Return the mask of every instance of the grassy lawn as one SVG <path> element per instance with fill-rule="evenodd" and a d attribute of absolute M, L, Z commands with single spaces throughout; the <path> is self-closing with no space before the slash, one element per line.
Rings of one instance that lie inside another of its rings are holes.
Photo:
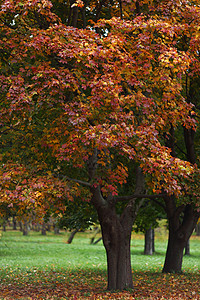
<path fill-rule="evenodd" d="M 45 236 L 35 232 L 30 232 L 29 236 L 23 236 L 21 232 L 17 231 L 6 231 L 3 235 L 0 241 L 0 276 L 1 280 L 0 289 L 0 299 L 113 299 L 200 299 L 200 237 L 192 237 L 190 245 L 191 249 L 191 256 L 184 257 L 183 268 L 183 274 L 179 275 L 174 274 L 170 275 L 161 273 L 164 260 L 167 242 L 164 235 L 157 232 L 155 245 L 156 253 L 152 256 L 143 256 L 144 240 L 143 235 L 133 234 L 131 249 L 134 284 L 135 288 L 134 291 L 130 291 L 115 293 L 106 292 L 106 257 L 104 248 L 101 242 L 96 245 L 90 245 L 90 233 L 78 233 L 70 245 L 66 243 L 69 233 L 63 232 L 57 236 L 50 232 Z"/>

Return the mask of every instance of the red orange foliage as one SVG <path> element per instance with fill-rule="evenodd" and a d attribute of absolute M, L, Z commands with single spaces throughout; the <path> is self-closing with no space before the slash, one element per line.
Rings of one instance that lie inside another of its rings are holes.
<path fill-rule="evenodd" d="M 143 14 L 139 14 L 131 22 L 129 16 L 135 4 L 128 1 L 124 2 L 124 21 L 114 17 L 108 20 L 101 20 L 94 26 L 102 33 L 101 37 L 90 28 L 78 29 L 66 26 L 51 10 L 53 6 L 50 1 L 1 1 L 1 46 L 3 53 L 1 62 L 2 72 L 0 79 L 2 88 L 1 120 L 2 136 L 6 130 L 11 130 L 17 140 L 16 130 L 26 130 L 26 137 L 29 129 L 34 136 L 33 128 L 38 126 L 36 119 L 42 118 L 41 136 L 36 135 L 42 154 L 38 154 L 43 162 L 45 161 L 44 151 L 46 146 L 51 149 L 52 155 L 78 168 L 84 168 L 86 161 L 96 148 L 99 152 L 98 169 L 92 183 L 101 184 L 103 193 L 111 191 L 113 195 L 118 193 L 118 184 L 124 184 L 128 175 L 127 167 L 124 163 L 124 158 L 137 162 L 146 174 L 150 174 L 150 187 L 154 193 L 160 193 L 162 189 L 168 193 L 179 195 L 184 193 L 180 179 L 192 176 L 195 168 L 189 163 L 173 157 L 169 149 L 164 146 L 160 137 L 172 124 L 175 128 L 178 124 L 196 128 L 194 106 L 185 100 L 183 94 L 186 72 L 191 76 L 199 74 L 199 9 L 199 5 L 191 5 L 186 1 L 163 1 L 156 7 L 152 1 L 142 1 L 139 8 L 145 12 L 148 6 L 148 18 Z M 17 183 L 9 198 L 12 204 L 14 194 L 19 201 L 24 194 L 19 195 L 24 188 Z M 13 173 L 2 170 L 3 182 Z M 34 177 L 29 173 L 29 188 L 34 187 Z M 50 194 L 55 183 L 51 181 L 48 189 Z M 34 202 L 40 199 L 33 192 Z M 38 148 L 33 146 L 32 152 L 38 152 Z M 24 171 L 19 171 L 19 177 Z M 14 172 L 18 172 L 17 166 Z M 115 152 L 118 156 L 117 162 Z"/>

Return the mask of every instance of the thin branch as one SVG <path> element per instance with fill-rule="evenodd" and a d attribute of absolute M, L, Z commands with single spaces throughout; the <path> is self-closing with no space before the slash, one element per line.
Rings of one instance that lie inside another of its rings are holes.
<path fill-rule="evenodd" d="M 143 198 L 150 199 L 161 198 L 167 195 L 165 194 L 152 195 L 142 194 L 132 194 L 134 195 L 126 196 L 122 196 L 114 197 L 114 199 L 116 202 L 125 201 L 130 201 L 138 198 L 139 199 Z"/>
<path fill-rule="evenodd" d="M 161 207 L 166 211 L 166 209 L 165 205 L 160 202 L 155 198 L 150 199 Z"/>
<path fill-rule="evenodd" d="M 175 143 L 175 147 L 182 153 L 186 156 L 187 156 L 186 152 L 185 152 L 176 144 Z"/>
<path fill-rule="evenodd" d="M 120 12 L 120 16 L 122 21 L 123 19 L 123 15 L 122 2 L 123 1 L 119 0 Z"/>
<path fill-rule="evenodd" d="M 3 134 L 7 132 L 7 131 L 14 130 L 20 131 L 20 129 L 14 128 L 20 124 L 20 122 L 19 120 L 16 124 L 8 126 L 8 127 L 2 130 L 0 130 L 0 134 Z"/>
<path fill-rule="evenodd" d="M 52 174 L 55 176 L 53 177 L 62 178 L 62 180 L 67 180 L 75 182 L 88 187 L 89 187 L 93 186 L 88 182 L 81 180 L 73 178 L 71 178 L 67 176 L 60 174 L 54 174 L 56 173 Z"/>
<path fill-rule="evenodd" d="M 89 187 L 91 187 L 91 184 L 88 182 L 77 179 L 70 178 L 70 177 L 65 176 L 62 178 L 70 181 L 73 181 L 82 185 Z"/>

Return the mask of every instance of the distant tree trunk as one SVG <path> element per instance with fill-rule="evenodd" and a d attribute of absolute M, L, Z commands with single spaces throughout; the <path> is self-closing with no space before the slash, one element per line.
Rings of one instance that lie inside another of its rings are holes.
<path fill-rule="evenodd" d="M 47 231 L 50 232 L 51 230 L 51 224 L 49 223 L 47 223 Z"/>
<path fill-rule="evenodd" d="M 154 242 L 153 231 L 152 227 L 150 225 L 150 228 L 146 230 L 145 235 L 145 241 L 144 254 L 147 255 L 152 255 L 154 251 L 153 252 L 154 245 L 153 247 Z"/>
<path fill-rule="evenodd" d="M 20 232 L 21 231 L 23 231 L 23 226 L 22 221 L 19 221 Z"/>
<path fill-rule="evenodd" d="M 59 227 L 56 225 L 55 224 L 54 230 L 54 234 L 59 234 L 60 232 Z"/>
<path fill-rule="evenodd" d="M 46 235 L 46 223 L 44 221 L 42 224 L 42 228 L 41 233 L 42 235 Z"/>
<path fill-rule="evenodd" d="M 196 226 L 196 227 L 195 231 L 197 236 L 200 236 L 200 221 Z"/>
<path fill-rule="evenodd" d="M 191 205 L 183 205 L 176 208 L 175 203 L 173 197 L 167 197 L 169 198 L 164 200 L 167 201 L 167 207 L 169 226 L 169 236 L 167 250 L 163 269 L 163 273 L 168 273 L 172 272 L 176 273 L 180 273 L 182 268 L 183 252 L 187 242 L 191 235 L 196 225 L 198 218 L 198 213 L 194 211 Z M 180 220 L 180 213 L 185 213 L 181 222 Z"/>
<path fill-rule="evenodd" d="M 185 251 L 185 255 L 188 255 L 189 257 L 190 253 L 190 240 L 188 239 L 187 243 L 186 241 Z"/>
<path fill-rule="evenodd" d="M 27 236 L 29 231 L 29 228 L 28 223 L 26 220 L 23 225 L 23 230 L 22 231 L 24 236 Z"/>
<path fill-rule="evenodd" d="M 98 239 L 94 242 L 93 241 L 93 245 L 95 245 L 101 241 L 102 239 L 102 237 L 101 237 Z"/>
<path fill-rule="evenodd" d="M 70 244 L 71 244 L 75 235 L 79 230 L 80 229 L 74 229 L 76 230 L 72 231 L 68 239 L 67 243 Z"/>
<path fill-rule="evenodd" d="M 17 224 L 16 217 L 14 215 L 12 219 L 13 225 L 13 230 L 17 230 Z"/>
<path fill-rule="evenodd" d="M 3 224 L 2 225 L 3 229 L 2 229 L 5 233 L 6 231 L 6 229 L 7 219 L 3 219 Z"/>
<path fill-rule="evenodd" d="M 152 250 L 154 254 L 155 252 L 155 230 L 153 227 L 152 232 Z"/>
<path fill-rule="evenodd" d="M 94 232 L 90 242 L 90 244 L 94 244 L 94 241 L 97 234 L 101 232 L 101 230 L 99 226 L 97 226 L 94 228 Z"/>
<path fill-rule="evenodd" d="M 42 229 L 41 228 L 40 224 L 36 224 L 35 227 L 35 231 L 38 232 Z"/>

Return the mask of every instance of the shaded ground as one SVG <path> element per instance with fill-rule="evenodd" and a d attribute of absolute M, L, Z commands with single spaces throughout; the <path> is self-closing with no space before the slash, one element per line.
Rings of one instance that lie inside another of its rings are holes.
<path fill-rule="evenodd" d="M 191 299 L 195 300 L 200 299 L 200 272 L 191 274 L 173 275 L 145 272 L 138 272 L 134 274 L 134 291 L 117 292 L 113 293 L 105 291 L 106 287 L 106 278 L 105 273 L 101 272 L 87 271 L 81 271 L 74 273 L 58 272 L 54 271 L 50 272 L 41 271 L 32 269 L 34 270 L 25 273 L 16 275 L 16 274 L 9 273 L 2 279 L 0 287 L 0 299 L 14 300 L 15 299 L 88 299 Z"/>

